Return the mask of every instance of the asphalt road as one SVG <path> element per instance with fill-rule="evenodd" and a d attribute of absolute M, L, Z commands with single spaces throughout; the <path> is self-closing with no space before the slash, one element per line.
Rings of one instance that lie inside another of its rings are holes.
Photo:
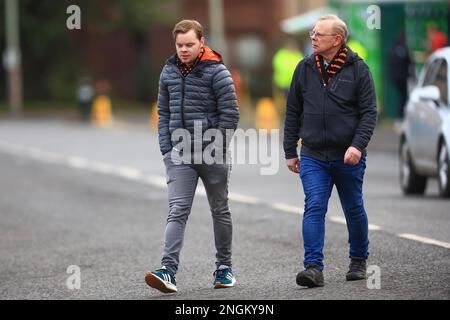
<path fill-rule="evenodd" d="M 295 285 L 295 275 L 302 267 L 301 215 L 303 196 L 298 177 L 285 169 L 280 153 L 278 174 L 262 177 L 259 165 L 235 165 L 230 184 L 232 213 L 234 224 L 233 258 L 238 284 L 234 289 L 214 290 L 211 285 L 214 268 L 214 253 L 212 223 L 206 199 L 200 189 L 189 218 L 177 281 L 179 293 L 172 295 L 163 295 L 146 286 L 144 280 L 145 272 L 159 266 L 167 208 L 167 197 L 164 184 L 164 169 L 158 149 L 156 135 L 143 128 L 121 125 L 105 130 L 68 122 L 36 120 L 21 121 L 1 120 L 0 126 L 0 214 L 0 299 L 274 299 L 450 299 L 450 202 L 437 198 L 436 182 L 432 181 L 425 197 L 403 197 L 398 186 L 396 155 L 383 135 L 375 136 L 369 152 L 364 192 L 366 208 L 371 226 L 369 265 L 379 266 L 381 289 L 369 289 L 365 281 L 348 283 L 344 280 L 348 265 L 347 233 L 335 191 L 329 205 L 325 251 L 325 288 L 305 289 Z M 66 270 L 71 265 L 79 266 L 81 273 L 81 289 L 69 289 L 65 281 L 71 276 Z"/>

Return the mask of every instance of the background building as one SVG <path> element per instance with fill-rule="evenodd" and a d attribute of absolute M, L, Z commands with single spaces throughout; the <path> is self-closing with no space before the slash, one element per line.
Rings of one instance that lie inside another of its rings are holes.
<path fill-rule="evenodd" d="M 240 102 L 253 108 L 258 98 L 273 96 L 271 59 L 275 52 L 289 40 L 295 41 L 305 56 L 312 52 L 308 32 L 314 25 L 318 17 L 326 13 L 337 13 L 347 22 L 352 40 L 357 42 L 354 47 L 370 66 L 376 83 L 379 105 L 382 116 L 390 118 L 397 116 L 398 97 L 389 77 L 389 53 L 396 39 L 403 33 L 415 63 L 416 76 L 430 51 L 428 27 L 432 21 L 446 37 L 448 33 L 448 2 L 443 0 L 424 1 L 304 0 L 99 0 L 60 0 L 20 0 L 19 4 L 19 25 L 24 101 L 75 101 L 75 93 L 81 78 L 88 77 L 93 80 L 106 79 L 111 83 L 111 96 L 116 100 L 141 103 L 145 108 L 156 101 L 158 77 L 165 60 L 175 51 L 171 32 L 174 24 L 184 18 L 196 19 L 204 25 L 208 44 L 223 55 L 226 64 L 239 78 L 239 88 L 244 98 Z M 73 4 L 79 5 L 82 15 L 81 30 L 67 30 L 66 25 L 66 8 Z M 7 99 L 7 71 L 0 67 L 0 108 L 5 106 Z M 373 4 L 380 9 L 380 28 L 368 29 L 367 22 L 373 13 L 368 9 Z M 5 53 L 5 24 L 0 24 L 0 52 Z M 0 16 L 5 16 L 5 0 L 0 6 Z M 412 77 L 410 84 L 415 84 Z"/>

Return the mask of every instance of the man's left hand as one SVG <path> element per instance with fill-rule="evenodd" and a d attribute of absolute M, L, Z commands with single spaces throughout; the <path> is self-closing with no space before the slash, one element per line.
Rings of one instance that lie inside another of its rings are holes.
<path fill-rule="evenodd" d="M 360 152 L 357 148 L 350 146 L 347 150 L 344 156 L 344 163 L 347 164 L 354 165 L 358 164 L 361 158 L 361 150 Z"/>

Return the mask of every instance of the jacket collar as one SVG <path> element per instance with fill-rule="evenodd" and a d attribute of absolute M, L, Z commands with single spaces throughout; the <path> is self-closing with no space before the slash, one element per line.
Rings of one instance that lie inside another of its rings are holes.
<path fill-rule="evenodd" d="M 198 65 L 207 64 L 212 64 L 221 63 L 223 64 L 222 56 L 218 53 L 207 46 L 205 46 L 207 45 L 203 46 L 204 50 L 205 50 L 200 61 Z M 176 58 L 177 54 L 175 52 L 173 55 L 166 60 L 166 64 L 171 64 L 176 65 Z"/>
<path fill-rule="evenodd" d="M 344 66 L 355 63 L 356 62 L 360 60 L 362 60 L 362 58 L 358 56 L 359 55 L 355 52 L 353 52 L 349 47 L 349 53 L 348 55 Z M 315 57 L 313 52 L 312 54 L 305 58 L 305 62 L 313 67 L 315 67 Z"/>

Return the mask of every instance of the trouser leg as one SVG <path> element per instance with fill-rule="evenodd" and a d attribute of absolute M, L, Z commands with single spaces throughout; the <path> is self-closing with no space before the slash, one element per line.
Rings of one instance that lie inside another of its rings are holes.
<path fill-rule="evenodd" d="M 176 273 L 178 269 L 179 259 L 180 252 L 183 244 L 186 223 L 191 210 L 193 200 L 198 181 L 198 174 L 192 165 L 186 164 L 182 164 L 176 165 L 172 163 L 170 157 L 164 159 L 166 167 L 169 205 L 169 212 L 165 232 L 165 237 L 162 264 L 171 272 Z"/>
<path fill-rule="evenodd" d="M 323 269 L 323 252 L 325 232 L 325 216 L 327 211 L 328 201 L 330 197 L 333 186 L 328 164 L 329 163 L 320 161 L 307 157 L 302 157 L 300 161 L 300 175 L 305 195 L 305 205 L 302 228 L 304 244 L 304 266 L 310 265 L 314 265 L 320 269 Z"/>
<path fill-rule="evenodd" d="M 217 268 L 221 265 L 225 265 L 231 267 L 232 243 L 232 221 L 231 214 L 228 203 L 228 184 L 231 171 L 231 164 L 215 164 L 209 165 L 203 164 L 199 166 L 198 172 L 204 184 L 210 207 L 213 220 L 214 236 L 216 251 L 216 264 Z"/>

